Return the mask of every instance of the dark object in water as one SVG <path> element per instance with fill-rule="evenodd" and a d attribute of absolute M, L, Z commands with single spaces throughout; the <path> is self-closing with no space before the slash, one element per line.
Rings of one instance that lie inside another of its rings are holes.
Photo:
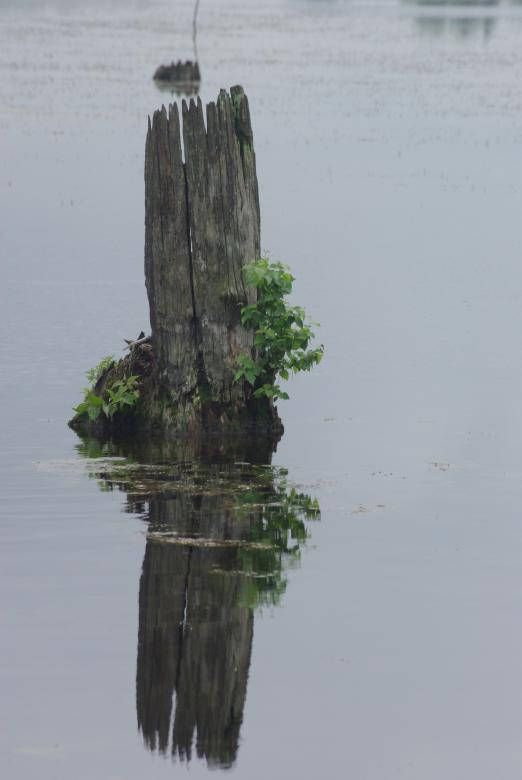
<path fill-rule="evenodd" d="M 189 60 L 183 63 L 180 59 L 177 63 L 173 62 L 169 65 L 160 65 L 157 69 L 154 75 L 154 80 L 164 82 L 179 84 L 192 84 L 200 82 L 200 73 L 198 61 L 193 62 Z"/>

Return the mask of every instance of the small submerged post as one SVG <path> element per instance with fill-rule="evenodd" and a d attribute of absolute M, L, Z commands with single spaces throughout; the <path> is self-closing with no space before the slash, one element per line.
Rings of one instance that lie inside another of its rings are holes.
<path fill-rule="evenodd" d="M 160 87 L 167 86 L 183 89 L 190 93 L 197 92 L 201 78 L 199 66 L 197 46 L 197 19 L 200 0 L 196 0 L 194 8 L 192 28 L 193 45 L 194 53 L 194 60 L 180 61 L 176 62 L 172 61 L 169 65 L 160 65 L 156 70 L 153 78 Z"/>
<path fill-rule="evenodd" d="M 197 89 L 201 80 L 199 66 L 198 62 L 189 60 L 183 62 L 179 60 L 166 65 L 160 65 L 155 72 L 153 77 L 159 86 L 165 85 L 171 87 L 178 87 L 188 92 L 192 91 Z"/>

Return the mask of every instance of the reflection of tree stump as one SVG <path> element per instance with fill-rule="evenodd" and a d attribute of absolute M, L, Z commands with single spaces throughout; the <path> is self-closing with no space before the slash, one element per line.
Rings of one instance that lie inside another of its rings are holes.
<path fill-rule="evenodd" d="M 150 523 L 158 529 L 171 527 L 182 536 L 202 536 L 216 540 L 216 547 L 199 547 L 148 541 L 140 584 L 140 609 L 137 672 L 137 710 L 139 726 L 149 747 L 165 753 L 170 746 L 171 753 L 183 760 L 190 760 L 195 735 L 197 756 L 214 766 L 231 766 L 236 757 L 245 701 L 253 633 L 253 609 L 241 603 L 242 575 L 238 568 L 238 549 L 219 545 L 220 540 L 247 539 L 250 525 L 248 517 L 238 523 L 233 511 L 234 500 L 230 499 L 227 505 L 220 496 L 207 497 L 181 496 L 177 498 L 153 498 L 150 508 Z M 172 705 L 174 692 L 176 696 L 175 714 L 172 719 Z"/>
<path fill-rule="evenodd" d="M 175 465 L 162 447 L 158 455 L 167 459 L 153 466 L 148 463 L 151 452 L 148 443 L 146 451 L 133 450 L 133 462 L 95 460 L 91 474 L 106 489 L 118 489 L 127 494 L 126 511 L 138 514 L 149 524 L 139 590 L 139 619 L 136 687 L 137 723 L 148 748 L 189 762 L 193 754 L 215 767 L 231 767 L 237 757 L 251 661 L 255 608 L 279 604 L 286 587 L 285 570 L 300 561 L 300 550 L 308 538 L 307 521 L 320 518 L 318 502 L 288 486 L 285 469 L 249 465 L 236 459 L 219 461 L 213 453 L 209 463 L 205 458 Z M 86 455 L 97 458 L 101 455 L 92 442 Z M 107 450 L 104 455 L 125 454 L 125 450 Z"/>

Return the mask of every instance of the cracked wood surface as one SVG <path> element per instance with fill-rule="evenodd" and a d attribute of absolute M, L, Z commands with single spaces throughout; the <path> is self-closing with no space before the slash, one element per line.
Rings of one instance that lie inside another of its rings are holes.
<path fill-rule="evenodd" d="M 182 124 L 176 103 L 155 112 L 148 128 L 145 161 L 145 269 L 153 342 L 161 380 L 165 381 L 176 399 L 184 400 L 197 396 L 219 403 L 241 403 L 244 399 L 244 388 L 234 381 L 235 365 L 239 354 L 250 354 L 254 336 L 240 324 L 240 307 L 255 300 L 255 291 L 245 287 L 242 272 L 244 264 L 260 257 L 260 212 L 253 140 L 247 97 L 241 87 L 233 87 L 229 94 L 222 90 L 217 100 L 206 105 L 206 125 L 201 100 L 182 103 Z M 182 154 L 182 136 L 185 159 Z"/>

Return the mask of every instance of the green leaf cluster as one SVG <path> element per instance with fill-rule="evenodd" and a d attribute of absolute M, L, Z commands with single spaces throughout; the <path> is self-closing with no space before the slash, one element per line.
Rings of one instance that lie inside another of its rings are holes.
<path fill-rule="evenodd" d="M 288 398 L 288 394 L 281 390 L 276 378 L 288 379 L 290 374 L 309 370 L 322 359 L 324 347 L 308 348 L 315 335 L 302 307 L 289 305 L 285 299 L 291 292 L 294 279 L 288 267 L 280 262 L 270 263 L 267 258 L 262 258 L 244 266 L 245 281 L 248 285 L 257 289 L 257 301 L 241 308 L 241 323 L 253 329 L 255 350 L 252 356 L 242 355 L 238 358 L 235 381 L 243 380 L 252 386 L 254 398 L 265 396 L 274 400 Z"/>
<path fill-rule="evenodd" d="M 124 412 L 135 406 L 140 396 L 137 386 L 139 379 L 139 375 L 131 375 L 129 377 L 114 381 L 107 389 L 104 396 L 103 411 L 111 420 L 116 412 Z"/>
<path fill-rule="evenodd" d="M 102 411 L 103 403 L 103 399 L 94 393 L 91 388 L 84 388 L 84 398 L 82 402 L 72 409 L 79 415 L 87 414 L 90 421 L 93 422 L 98 418 Z"/>
<path fill-rule="evenodd" d="M 102 412 L 107 418 L 112 419 L 116 413 L 123 413 L 135 406 L 140 396 L 138 387 L 139 375 L 134 375 L 113 381 L 107 387 L 102 396 L 96 394 L 93 389 L 100 378 L 114 363 L 114 356 L 109 356 L 102 359 L 98 365 L 88 371 L 86 375 L 91 385 L 84 389 L 84 397 L 82 402 L 72 409 L 79 415 L 86 414 L 91 422 L 96 421 Z"/>

